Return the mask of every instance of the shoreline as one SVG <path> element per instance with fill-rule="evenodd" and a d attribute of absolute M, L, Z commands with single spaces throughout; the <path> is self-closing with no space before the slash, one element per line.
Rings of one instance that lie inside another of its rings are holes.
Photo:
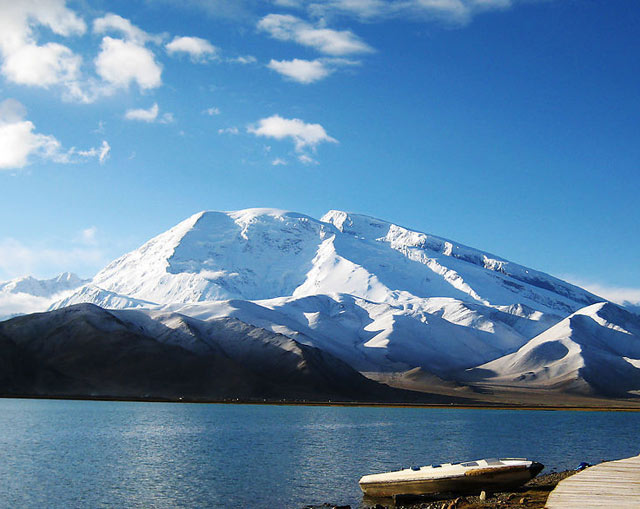
<path fill-rule="evenodd" d="M 608 412 L 640 412 L 640 401 L 636 404 L 630 402 L 629 406 L 619 405 L 611 406 L 603 405 L 601 400 L 592 406 L 580 405 L 542 405 L 526 404 L 528 405 L 491 403 L 464 404 L 454 403 L 427 403 L 335 401 L 279 400 L 251 400 L 231 399 L 213 400 L 189 398 L 132 397 L 111 396 L 67 395 L 35 395 L 6 394 L 0 395 L 0 399 L 31 399 L 36 400 L 91 401 L 134 402 L 161 403 L 215 404 L 235 405 L 300 406 L 340 407 L 407 408 L 446 409 L 491 410 L 563 411 Z"/>
<path fill-rule="evenodd" d="M 359 507 L 363 509 L 436 509 L 448 508 L 455 509 L 493 509 L 497 507 L 508 509 L 543 509 L 551 492 L 555 489 L 559 482 L 577 473 L 576 469 L 557 472 L 553 471 L 536 477 L 519 488 L 493 493 L 487 493 L 484 500 L 478 494 L 472 495 L 454 495 L 430 498 L 426 497 L 402 498 L 389 502 L 363 499 Z M 319 509 L 324 506 L 308 506 L 304 509 Z M 329 505 L 327 507 L 341 507 Z"/>

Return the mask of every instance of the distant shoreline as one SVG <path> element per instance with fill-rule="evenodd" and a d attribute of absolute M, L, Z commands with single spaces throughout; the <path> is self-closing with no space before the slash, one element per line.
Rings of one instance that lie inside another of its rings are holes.
<path fill-rule="evenodd" d="M 214 400 L 177 398 L 101 396 L 71 395 L 6 395 L 0 395 L 0 399 L 25 399 L 87 401 L 109 401 L 132 402 L 205 404 L 289 406 L 357 407 L 406 408 L 447 409 L 492 410 L 527 410 L 550 411 L 600 411 L 623 412 L 640 412 L 640 402 L 635 406 L 607 406 L 603 405 L 583 406 L 495 404 L 417 403 L 412 403 L 337 401 L 273 400 L 250 400 L 232 399 Z"/>

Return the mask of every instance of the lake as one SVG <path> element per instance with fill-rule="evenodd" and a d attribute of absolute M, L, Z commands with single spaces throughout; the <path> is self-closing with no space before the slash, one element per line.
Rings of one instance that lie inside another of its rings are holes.
<path fill-rule="evenodd" d="M 582 461 L 596 462 L 636 455 L 640 450 L 640 413 L 403 408 L 278 406 L 0 399 L 0 503 L 5 507 L 217 507 L 296 508 L 326 502 L 358 506 L 362 499 L 357 482 L 362 475 L 411 465 L 500 456 L 525 457 L 545 463 L 546 471 L 574 468 Z"/>

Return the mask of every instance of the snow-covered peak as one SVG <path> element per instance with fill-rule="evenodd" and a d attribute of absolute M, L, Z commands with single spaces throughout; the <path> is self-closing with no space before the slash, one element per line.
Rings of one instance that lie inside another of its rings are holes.
<path fill-rule="evenodd" d="M 64 272 L 53 278 L 53 281 L 59 284 L 64 285 L 76 287 L 84 283 L 85 280 L 82 279 L 74 273 L 68 272 Z"/>
<path fill-rule="evenodd" d="M 284 220 L 285 218 L 296 219 L 302 219 L 315 222 L 319 222 L 317 220 L 306 215 L 291 211 L 274 208 L 250 208 L 234 211 L 222 212 L 232 218 L 239 223 L 246 224 L 257 219 L 258 218 L 266 216 L 279 220 Z M 210 211 L 206 211 L 200 214 L 218 214 L 221 212 Z"/>
<path fill-rule="evenodd" d="M 262 208 L 227 212 L 205 211 L 194 215 L 135 250 L 117 259 L 95 276 L 93 284 L 108 291 L 138 299 L 165 304 L 236 298 L 260 299 L 292 294 L 297 287 L 303 283 L 318 249 L 325 237 L 336 232 L 333 227 L 302 214 L 275 209 Z"/>
<path fill-rule="evenodd" d="M 39 297 L 50 297 L 54 295 L 65 291 L 72 290 L 84 284 L 87 280 L 83 280 L 75 274 L 69 272 L 65 272 L 53 278 L 41 280 L 30 276 L 26 276 L 14 279 L 6 282 L 0 283 L 0 292 L 16 294 L 21 293 Z"/>
<path fill-rule="evenodd" d="M 44 311 L 55 301 L 63 298 L 90 280 L 83 280 L 73 273 L 66 272 L 50 279 L 40 280 L 30 276 L 26 276 L 0 283 L 0 320 L 27 313 Z"/>
<path fill-rule="evenodd" d="M 169 304 L 231 299 L 264 299 L 292 296 L 300 297 L 322 293 L 348 293 L 364 299 L 392 304 L 400 299 L 443 297 L 478 303 L 498 309 L 517 309 L 522 306 L 535 312 L 565 315 L 600 300 L 583 290 L 540 272 L 529 269 L 482 251 L 372 217 L 333 210 L 318 220 L 302 214 L 273 208 L 255 208 L 228 212 L 204 211 L 197 213 L 110 264 L 91 281 L 94 286 L 121 296 L 161 304 Z"/>

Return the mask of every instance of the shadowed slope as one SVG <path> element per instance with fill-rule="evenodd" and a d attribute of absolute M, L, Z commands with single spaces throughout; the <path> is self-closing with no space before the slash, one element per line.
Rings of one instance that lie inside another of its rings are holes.
<path fill-rule="evenodd" d="M 91 304 L 82 304 L 55 311 L 24 316 L 0 323 L 0 345 L 2 368 L 0 391 L 5 394 L 103 396 L 144 398 L 231 399 L 304 399 L 321 401 L 330 400 L 415 400 L 417 395 L 395 390 L 367 379 L 336 358 L 315 348 L 298 344 L 289 338 L 250 326 L 234 319 L 215 320 L 207 323 L 174 313 L 167 313 L 153 317 L 140 311 L 109 312 Z M 417 396 L 423 401 L 429 400 L 428 396 Z"/>

